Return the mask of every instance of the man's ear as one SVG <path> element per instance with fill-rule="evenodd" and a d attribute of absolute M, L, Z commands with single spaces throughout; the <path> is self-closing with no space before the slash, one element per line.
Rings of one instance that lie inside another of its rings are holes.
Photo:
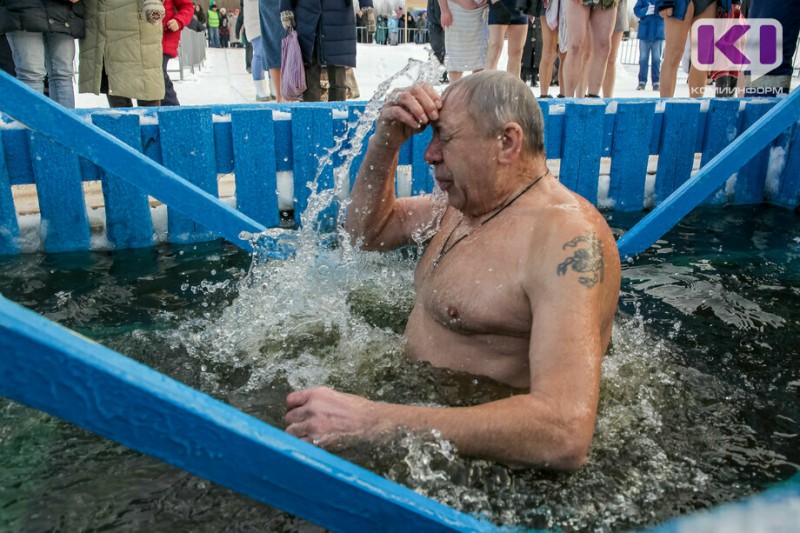
<path fill-rule="evenodd" d="M 508 164 L 517 159 L 522 149 L 524 134 L 519 124 L 512 122 L 508 122 L 504 127 L 501 139 L 501 146 L 498 158 L 498 162 Z"/>

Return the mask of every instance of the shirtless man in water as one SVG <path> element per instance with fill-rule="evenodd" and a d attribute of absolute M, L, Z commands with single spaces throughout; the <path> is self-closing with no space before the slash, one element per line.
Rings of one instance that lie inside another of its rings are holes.
<path fill-rule="evenodd" d="M 410 136 L 432 126 L 433 138 L 425 153 L 440 188 L 447 194 L 447 209 L 415 272 L 416 301 L 405 331 L 409 356 L 438 366 L 489 377 L 530 392 L 472 407 L 442 408 L 387 404 L 321 387 L 292 393 L 287 397 L 286 431 L 323 447 L 333 445 L 342 437 L 367 439 L 397 427 L 438 429 L 464 455 L 482 457 L 510 464 L 574 470 L 585 464 L 595 425 L 602 358 L 610 340 L 620 284 L 620 263 L 615 241 L 604 219 L 591 204 L 564 187 L 548 173 L 544 151 L 542 114 L 530 90 L 520 79 L 502 71 L 476 73 L 450 86 L 441 97 L 427 84 L 396 92 L 384 105 L 355 184 L 346 222 L 349 233 L 367 250 L 388 250 L 412 243 L 411 234 L 430 224 L 435 215 L 432 196 L 394 198 L 394 179 L 400 147 Z"/>

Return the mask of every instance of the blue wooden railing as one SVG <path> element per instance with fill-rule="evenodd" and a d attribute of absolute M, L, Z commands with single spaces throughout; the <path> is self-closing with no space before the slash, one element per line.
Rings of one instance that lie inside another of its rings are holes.
<path fill-rule="evenodd" d="M 106 210 L 106 233 L 111 245 L 120 248 L 153 244 L 152 222 L 146 195 L 162 199 L 169 207 L 168 241 L 189 242 L 224 236 L 238 245 L 238 231 L 279 225 L 278 172 L 292 171 L 295 218 L 297 222 L 309 198 L 307 183 L 317 173 L 318 161 L 364 109 L 364 103 L 278 106 L 250 105 L 181 108 L 63 112 L 82 128 L 80 133 L 49 115 L 40 118 L 42 105 L 11 101 L 5 93 L 0 108 L 33 127 L 33 131 L 2 115 L 0 121 L 0 253 L 15 253 L 20 235 L 10 186 L 35 183 L 44 228 L 43 248 L 48 251 L 82 250 L 89 247 L 89 224 L 80 182 L 102 181 Z M 690 178 L 697 154 L 703 167 L 775 105 L 775 101 L 759 100 L 667 101 L 651 100 L 617 100 L 613 101 L 542 101 L 548 160 L 560 160 L 559 177 L 563 184 L 605 209 L 639 211 L 661 203 Z M 733 191 L 724 191 L 725 184 L 709 193 L 707 203 L 749 204 L 767 202 L 795 208 L 800 201 L 800 181 L 796 173 L 800 151 L 796 124 L 791 124 L 782 131 L 770 131 L 772 138 L 738 173 Z M 410 169 L 412 194 L 430 191 L 433 184 L 423 154 L 431 136 L 429 131 L 413 137 L 401 150 L 400 163 Z M 237 209 L 210 202 L 217 194 L 217 174 L 234 173 Z M 785 152 L 787 163 L 772 176 L 773 188 L 765 186 L 772 148 Z M 598 198 L 598 179 L 602 158 L 610 158 L 607 198 Z M 343 162 L 337 152 L 321 177 L 322 185 L 333 183 L 333 169 Z M 648 165 L 655 165 L 655 182 L 649 202 L 645 197 Z M 148 156 L 141 161 L 118 149 L 122 143 Z M 201 225 L 187 220 L 187 212 L 204 212 Z M 109 133 L 101 138 L 89 122 Z M 353 178 L 360 162 L 358 157 L 350 169 Z M 214 212 L 225 220 L 214 222 Z M 193 186 L 187 188 L 181 177 Z"/>
<path fill-rule="evenodd" d="M 310 195 L 305 183 L 317 174 L 318 160 L 347 130 L 347 124 L 365 109 L 363 104 L 201 107 L 177 109 L 67 112 L 0 75 L 0 109 L 24 124 L 0 115 L 0 253 L 16 253 L 20 234 L 11 186 L 36 183 L 46 251 L 83 250 L 89 246 L 89 228 L 81 182 L 102 181 L 108 239 L 117 248 L 147 246 L 153 243 L 151 211 L 146 196 L 158 197 L 170 207 L 168 237 L 171 242 L 190 242 L 222 236 L 246 249 L 249 245 L 238 233 L 278 225 L 277 173 L 293 171 L 295 217 L 298 221 Z M 334 530 L 363 531 L 403 529 L 483 531 L 494 527 L 438 504 L 302 442 L 103 347 L 98 346 L 0 297 L 0 395 L 36 407 L 148 454 Z M 543 101 L 548 159 L 560 159 L 560 181 L 597 204 L 601 158 L 610 158 L 607 208 L 636 212 L 645 208 L 645 186 L 650 155 L 658 155 L 652 201 L 657 206 L 690 179 L 696 153 L 704 166 L 716 160 L 718 184 L 744 162 L 732 190 L 708 188 L 692 200 L 736 204 L 769 202 L 795 208 L 800 200 L 800 144 L 795 101 L 774 110 L 781 120 L 770 119 L 758 126 L 770 136 L 744 150 L 732 164 L 726 146 L 773 108 L 775 101 L 713 100 L 706 104 L 695 101 L 622 100 L 618 101 Z M 411 167 L 411 194 L 430 191 L 433 184 L 423 154 L 431 135 L 428 131 L 411 139 L 402 149 L 399 164 Z M 236 210 L 217 200 L 217 174 L 235 173 Z M 342 156 L 336 153 L 320 178 L 323 186 L 330 186 Z M 772 148 L 787 154 L 783 165 L 770 162 Z M 766 186 L 767 168 L 773 169 L 773 184 Z M 350 170 L 352 179 L 358 167 L 359 156 Z"/>

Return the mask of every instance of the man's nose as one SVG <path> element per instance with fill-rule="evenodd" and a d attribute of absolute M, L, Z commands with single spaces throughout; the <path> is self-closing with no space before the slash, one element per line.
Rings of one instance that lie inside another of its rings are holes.
<path fill-rule="evenodd" d="M 434 135 L 424 153 L 424 159 L 428 164 L 432 165 L 436 164 L 441 161 L 441 147 L 437 135 Z"/>

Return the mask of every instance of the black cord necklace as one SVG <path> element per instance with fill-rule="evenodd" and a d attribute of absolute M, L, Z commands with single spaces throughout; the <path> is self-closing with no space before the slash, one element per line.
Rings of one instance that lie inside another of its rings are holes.
<path fill-rule="evenodd" d="M 446 255 L 458 244 L 465 239 L 470 236 L 473 232 L 466 233 L 454 241 L 450 247 L 447 247 L 450 240 L 455 232 L 460 226 L 463 221 L 463 214 L 462 217 L 448 235 L 438 255 L 432 262 L 432 270 L 436 269 Z M 483 226 L 513 204 L 519 198 L 531 189 L 550 173 L 546 172 L 533 181 L 504 205 L 487 218 L 478 224 L 477 229 Z"/>

